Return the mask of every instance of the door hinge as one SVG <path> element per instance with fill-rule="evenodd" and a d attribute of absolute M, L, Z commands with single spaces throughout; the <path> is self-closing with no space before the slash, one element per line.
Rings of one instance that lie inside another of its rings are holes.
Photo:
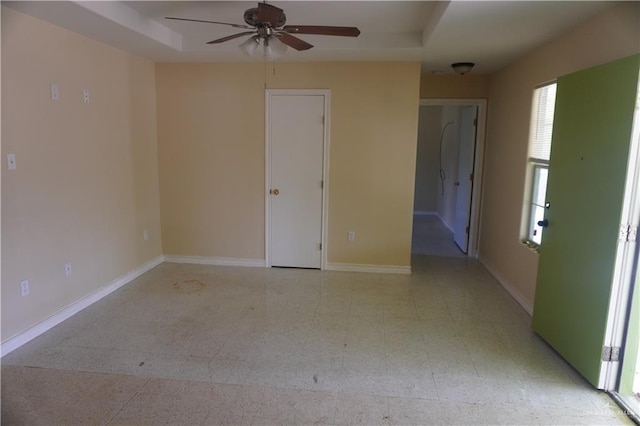
<path fill-rule="evenodd" d="M 624 242 L 633 242 L 637 241 L 637 226 L 633 226 L 628 224 L 622 224 L 620 228 L 619 235 L 619 241 Z"/>
<path fill-rule="evenodd" d="M 604 346 L 602 352 L 602 361 L 608 362 L 612 362 L 619 361 L 620 359 L 620 354 L 621 348 L 619 347 Z"/>
<path fill-rule="evenodd" d="M 324 126 L 325 122 L 325 116 L 322 116 L 322 123 Z"/>
<path fill-rule="evenodd" d="M 319 243 L 319 249 L 322 250 L 322 243 Z"/>
<path fill-rule="evenodd" d="M 474 180 L 474 174 L 473 173 L 471 174 L 470 175 L 469 179 L 472 183 Z"/>
<path fill-rule="evenodd" d="M 321 189 L 325 188 L 324 187 L 324 182 L 325 181 L 321 180 L 320 185 Z"/>
<path fill-rule="evenodd" d="M 466 228 L 466 233 L 469 234 L 469 230 L 470 230 L 468 225 Z"/>
<path fill-rule="evenodd" d="M 477 126 L 477 118 L 474 118 L 473 123 L 474 126 Z"/>

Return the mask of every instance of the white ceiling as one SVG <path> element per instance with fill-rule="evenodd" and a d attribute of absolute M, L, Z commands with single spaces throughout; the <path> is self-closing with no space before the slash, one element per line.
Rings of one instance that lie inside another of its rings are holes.
<path fill-rule="evenodd" d="M 355 60 L 379 61 L 400 60 L 421 61 L 423 72 L 451 72 L 449 66 L 453 62 L 468 61 L 477 63 L 474 73 L 490 73 L 498 70 L 537 47 L 614 4 L 608 1 L 321 1 L 268 1 L 286 11 L 287 24 L 357 26 L 362 32 L 358 38 L 322 36 L 298 36 L 316 47 L 302 53 L 289 49 L 280 61 Z M 243 24 L 243 11 L 256 6 L 257 2 L 237 1 L 91 1 L 84 2 L 53 1 L 2 1 L 4 5 L 158 62 L 260 61 L 261 57 L 246 58 L 238 48 L 244 37 L 221 44 L 207 45 L 207 41 L 244 31 L 223 25 L 165 20 L 165 16 L 219 21 Z"/>

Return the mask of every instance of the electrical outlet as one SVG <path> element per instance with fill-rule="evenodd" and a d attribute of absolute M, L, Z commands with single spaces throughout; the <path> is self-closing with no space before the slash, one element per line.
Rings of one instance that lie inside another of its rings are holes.
<path fill-rule="evenodd" d="M 148 230 L 144 230 L 143 233 L 143 238 L 146 242 L 149 238 L 149 232 Z"/>
<path fill-rule="evenodd" d="M 66 263 L 65 264 L 65 274 L 66 276 L 70 276 L 72 273 L 72 269 L 71 264 L 72 263 L 68 262 Z"/>
<path fill-rule="evenodd" d="M 348 241 L 350 242 L 354 242 L 355 240 L 355 231 L 349 231 L 348 234 Z"/>
<path fill-rule="evenodd" d="M 23 296 L 27 296 L 29 293 L 29 282 L 28 280 L 24 280 L 20 282 L 21 290 L 21 295 Z"/>

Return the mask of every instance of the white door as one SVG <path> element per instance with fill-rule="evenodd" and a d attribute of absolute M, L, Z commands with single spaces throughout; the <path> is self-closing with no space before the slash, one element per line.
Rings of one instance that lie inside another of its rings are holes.
<path fill-rule="evenodd" d="M 454 225 L 454 241 L 464 253 L 468 253 L 468 248 L 470 221 L 471 198 L 473 181 L 473 171 L 476 130 L 475 122 L 477 114 L 477 106 L 467 106 L 462 108 L 461 113 L 458 177 L 456 183 L 457 187 L 456 198 L 456 209 Z"/>
<path fill-rule="evenodd" d="M 312 268 L 321 268 L 322 262 L 321 243 L 322 239 L 323 185 L 324 131 L 325 95 L 308 95 L 268 93 L 268 193 L 268 212 L 267 257 L 269 266 Z"/>

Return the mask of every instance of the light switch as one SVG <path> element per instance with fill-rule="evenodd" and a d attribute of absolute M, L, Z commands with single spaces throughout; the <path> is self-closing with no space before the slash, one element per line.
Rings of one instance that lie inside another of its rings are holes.
<path fill-rule="evenodd" d="M 57 84 L 53 83 L 52 83 L 50 88 L 51 90 L 51 100 L 58 101 L 59 99 L 59 88 Z"/>
<path fill-rule="evenodd" d="M 88 89 L 84 89 L 83 92 L 83 99 L 85 103 L 89 103 L 90 98 L 89 97 L 89 91 Z"/>
<path fill-rule="evenodd" d="M 8 154 L 7 157 L 8 169 L 11 170 L 15 170 L 16 168 L 16 163 L 15 154 Z"/>

